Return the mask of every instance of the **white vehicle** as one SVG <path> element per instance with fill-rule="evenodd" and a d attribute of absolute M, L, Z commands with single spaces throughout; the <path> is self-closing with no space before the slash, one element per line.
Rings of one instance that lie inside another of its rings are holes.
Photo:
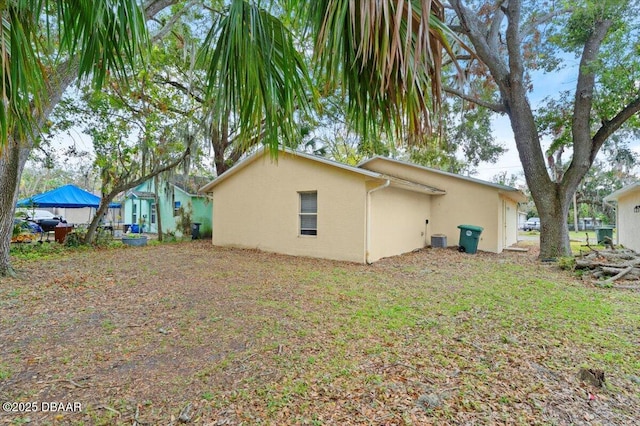
<path fill-rule="evenodd" d="M 533 230 L 540 231 L 540 219 L 536 217 L 531 217 L 533 218 L 528 219 L 523 227 L 524 231 L 531 231 Z"/>
<path fill-rule="evenodd" d="M 26 219 L 34 222 L 38 222 L 41 220 L 55 220 L 53 219 L 61 220 L 61 218 L 46 210 L 38 209 L 19 209 L 16 213 L 21 213 L 25 215 Z"/>

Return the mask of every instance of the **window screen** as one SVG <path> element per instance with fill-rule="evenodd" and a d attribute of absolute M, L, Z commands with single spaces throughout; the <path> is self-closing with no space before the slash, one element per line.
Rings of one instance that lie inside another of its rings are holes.
<path fill-rule="evenodd" d="M 156 222 L 156 209 L 157 211 L 156 203 L 154 202 L 151 203 L 150 212 L 150 222 L 151 224 L 155 224 Z"/>
<path fill-rule="evenodd" d="M 300 235 L 317 235 L 317 192 L 300 192 Z"/>

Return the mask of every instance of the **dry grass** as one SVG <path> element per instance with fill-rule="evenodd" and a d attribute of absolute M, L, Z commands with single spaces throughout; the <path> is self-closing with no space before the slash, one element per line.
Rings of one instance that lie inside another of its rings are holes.
<path fill-rule="evenodd" d="M 377 262 L 371 266 L 283 256 L 252 251 L 214 248 L 207 241 L 150 247 L 73 252 L 44 261 L 17 260 L 23 278 L 0 283 L 0 401 L 81 402 L 81 413 L 0 413 L 0 424 L 130 424 L 147 425 L 179 423 L 181 415 L 192 424 L 376 424 L 634 424 L 640 416 L 640 357 L 638 293 L 592 288 L 549 265 L 537 263 L 534 254 L 519 253 L 464 255 L 452 250 L 427 250 Z M 577 379 L 580 366 L 605 370 L 606 386 L 598 389 Z"/>

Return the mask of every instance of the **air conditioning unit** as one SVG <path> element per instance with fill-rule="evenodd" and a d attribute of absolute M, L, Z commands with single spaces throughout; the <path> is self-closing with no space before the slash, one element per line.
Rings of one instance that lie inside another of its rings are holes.
<path fill-rule="evenodd" d="M 447 246 L 447 239 L 446 235 L 442 234 L 435 234 L 431 236 L 431 247 L 434 248 L 446 248 Z"/>

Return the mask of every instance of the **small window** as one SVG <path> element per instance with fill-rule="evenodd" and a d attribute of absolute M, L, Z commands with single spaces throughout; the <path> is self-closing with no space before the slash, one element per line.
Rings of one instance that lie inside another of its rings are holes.
<path fill-rule="evenodd" d="M 150 222 L 151 224 L 155 224 L 156 222 L 156 208 L 157 210 L 156 203 L 152 201 L 150 209 Z"/>
<path fill-rule="evenodd" d="M 174 204 L 174 216 L 179 216 L 180 212 L 179 211 L 181 206 L 181 202 L 179 201 L 175 201 Z"/>
<path fill-rule="evenodd" d="M 137 224 L 137 206 L 134 201 L 132 204 L 132 222 L 133 224 Z"/>
<path fill-rule="evenodd" d="M 300 194 L 300 235 L 304 235 L 317 236 L 317 192 L 301 192 Z"/>

